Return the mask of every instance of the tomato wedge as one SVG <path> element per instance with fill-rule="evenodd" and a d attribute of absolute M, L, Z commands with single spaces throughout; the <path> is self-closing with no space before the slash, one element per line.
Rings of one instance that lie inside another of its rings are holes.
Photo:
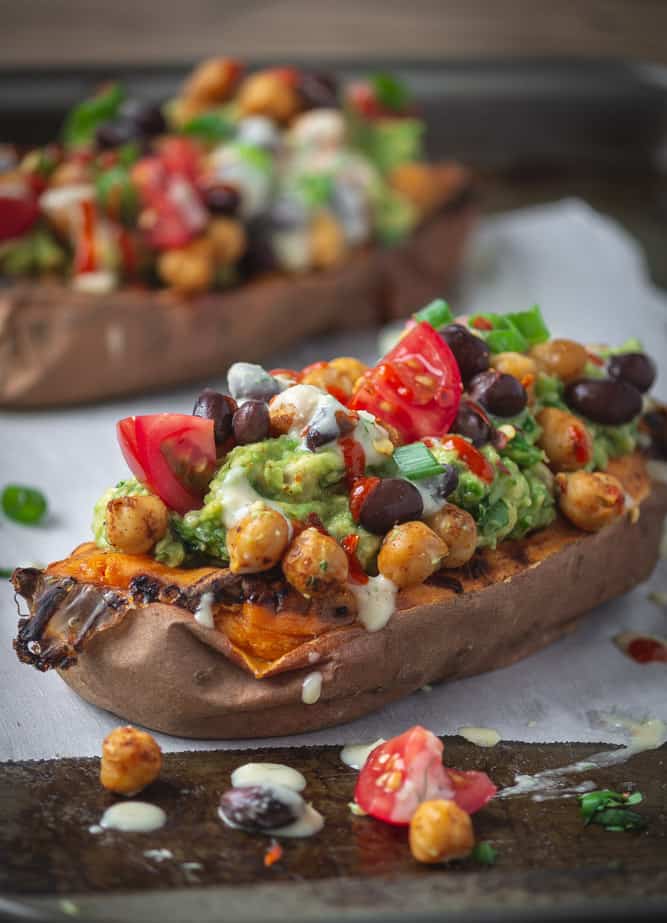
<path fill-rule="evenodd" d="M 215 469 L 216 453 L 212 420 L 182 414 L 164 413 L 125 418 L 117 423 L 117 435 L 123 456 L 136 477 L 162 499 L 169 508 L 181 514 L 201 506 L 202 500 Z"/>
<path fill-rule="evenodd" d="M 25 186 L 12 187 L 6 186 L 0 186 L 0 242 L 24 235 L 35 223 L 39 216 L 39 207 L 37 202 L 26 182 Z"/>
<path fill-rule="evenodd" d="M 399 342 L 378 364 L 363 375 L 349 404 L 352 409 L 364 409 L 395 428 L 406 443 L 416 441 L 426 436 L 441 436 L 449 430 L 456 417 L 463 388 L 458 365 L 449 347 L 434 329 L 424 321 L 412 327 Z"/>
<path fill-rule="evenodd" d="M 485 773 L 461 771 L 446 768 L 442 762 L 443 744 L 434 734 L 420 726 L 415 726 L 403 734 L 390 740 L 374 749 L 360 772 L 355 791 L 355 800 L 366 813 L 380 820 L 399 826 L 408 825 L 419 804 L 432 799 L 454 800 L 461 808 L 471 814 L 478 810 L 496 793 L 496 787 Z"/>

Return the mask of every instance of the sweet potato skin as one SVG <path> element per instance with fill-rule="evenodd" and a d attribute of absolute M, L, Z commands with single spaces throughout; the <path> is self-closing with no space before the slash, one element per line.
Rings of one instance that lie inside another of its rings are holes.
<path fill-rule="evenodd" d="M 534 652 L 574 629 L 579 619 L 596 606 L 630 589 L 649 575 L 657 558 L 667 504 L 667 487 L 655 483 L 649 493 L 640 462 L 626 464 L 624 483 L 629 493 L 641 501 L 638 515 L 626 515 L 595 535 L 584 534 L 562 520 L 521 542 L 506 543 L 494 552 L 485 552 L 477 568 L 466 575 L 453 571 L 446 575 L 450 587 L 428 583 L 400 593 L 398 610 L 383 631 L 371 634 L 355 624 L 330 631 L 303 644 L 299 667 L 257 680 L 224 657 L 214 645 L 209 630 L 197 624 L 188 613 L 160 602 L 132 612 L 105 636 L 94 637 L 71 668 L 61 673 L 64 680 L 86 700 L 134 722 L 175 735 L 196 738 L 250 738 L 303 732 L 346 722 L 411 693 L 426 684 L 472 675 L 505 666 Z M 316 705 L 306 705 L 301 702 L 302 680 L 315 668 L 323 674 L 322 697 Z"/>

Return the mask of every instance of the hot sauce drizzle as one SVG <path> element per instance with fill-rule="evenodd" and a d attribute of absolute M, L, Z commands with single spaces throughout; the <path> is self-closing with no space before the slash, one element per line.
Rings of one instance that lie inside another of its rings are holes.
<path fill-rule="evenodd" d="M 94 272 L 96 268 L 96 252 L 94 236 L 95 211 L 93 202 L 89 201 L 81 201 L 82 226 L 81 231 L 76 252 L 76 265 L 75 270 L 77 274 L 83 273 Z"/>
<path fill-rule="evenodd" d="M 578 463 L 583 464 L 589 462 L 589 445 L 585 433 L 581 427 L 577 425 L 572 425 L 569 429 L 569 435 L 573 445 L 575 457 Z"/>
<path fill-rule="evenodd" d="M 667 663 L 667 646 L 664 642 L 648 637 L 638 637 L 633 640 L 627 645 L 626 652 L 629 657 L 637 662 L 642 664 L 660 662 Z"/>
<path fill-rule="evenodd" d="M 352 490 L 354 486 L 354 482 L 363 476 L 365 471 L 365 453 L 362 445 L 352 437 L 345 437 L 338 440 L 340 446 L 343 454 L 343 459 L 345 467 L 348 489 Z"/>
<path fill-rule="evenodd" d="M 360 584 L 364 584 L 368 583 L 368 577 L 358 559 L 356 552 L 359 542 L 359 536 L 355 534 L 349 534 L 342 539 L 341 545 L 348 558 L 349 568 L 349 577 L 351 581 Z"/>
<path fill-rule="evenodd" d="M 366 477 L 356 479 L 353 483 L 349 498 L 350 511 L 355 522 L 359 521 L 361 509 L 367 497 L 375 488 L 380 482 L 380 478 L 376 477 Z"/>
<path fill-rule="evenodd" d="M 476 476 L 490 484 L 494 479 L 494 471 L 493 467 L 479 451 L 462 437 L 454 435 L 449 435 L 443 440 L 442 445 L 445 450 L 454 450 Z"/>

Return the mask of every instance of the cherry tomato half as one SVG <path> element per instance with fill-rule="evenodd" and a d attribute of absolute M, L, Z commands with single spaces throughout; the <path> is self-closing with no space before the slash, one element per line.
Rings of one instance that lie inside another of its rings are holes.
<path fill-rule="evenodd" d="M 395 428 L 407 444 L 427 436 L 440 436 L 446 434 L 456 417 L 463 388 L 458 365 L 449 347 L 433 328 L 424 321 L 414 325 L 380 362 L 361 377 L 349 405 L 353 409 L 364 409 Z"/>
<path fill-rule="evenodd" d="M 0 242 L 24 235 L 32 227 L 39 217 L 39 206 L 30 186 L 26 183 L 24 185 L 10 186 L 0 186 Z"/>
<path fill-rule="evenodd" d="M 471 814 L 478 810 L 496 793 L 496 787 L 485 773 L 446 769 L 442 762 L 443 744 L 434 734 L 420 726 L 415 726 L 401 735 L 390 740 L 374 749 L 359 775 L 355 792 L 355 800 L 364 811 L 380 820 L 400 826 L 408 825 L 419 804 L 432 799 L 454 800 L 461 808 Z"/>
<path fill-rule="evenodd" d="M 164 413 L 125 418 L 117 423 L 117 435 L 123 456 L 136 477 L 162 499 L 168 507 L 182 514 L 199 507 L 215 469 L 216 453 L 212 420 L 183 414 Z"/>

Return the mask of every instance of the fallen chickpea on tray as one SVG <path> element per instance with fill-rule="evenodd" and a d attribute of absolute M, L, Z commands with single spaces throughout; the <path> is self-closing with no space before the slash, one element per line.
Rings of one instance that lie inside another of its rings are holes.
<path fill-rule="evenodd" d="M 55 668 L 83 698 L 135 722 L 186 737 L 251 737 L 294 733 L 347 721 L 435 681 L 483 672 L 525 656 L 558 637 L 586 612 L 648 576 L 657 558 L 667 491 L 649 476 L 644 453 L 664 451 L 665 410 L 645 396 L 655 379 L 655 366 L 635 341 L 615 350 L 551 337 L 538 308 L 507 315 L 485 314 L 454 321 L 445 302 L 435 301 L 414 316 L 393 348 L 372 369 L 347 356 L 298 371 L 237 363 L 228 371 L 229 394 L 202 391 L 191 415 L 166 413 L 126 418 L 117 424 L 121 450 L 134 475 L 106 491 L 94 509 L 94 540 L 43 570 L 17 569 L 14 587 L 29 603 L 32 615 L 21 619 L 15 645 L 19 658 L 43 670 Z"/>

